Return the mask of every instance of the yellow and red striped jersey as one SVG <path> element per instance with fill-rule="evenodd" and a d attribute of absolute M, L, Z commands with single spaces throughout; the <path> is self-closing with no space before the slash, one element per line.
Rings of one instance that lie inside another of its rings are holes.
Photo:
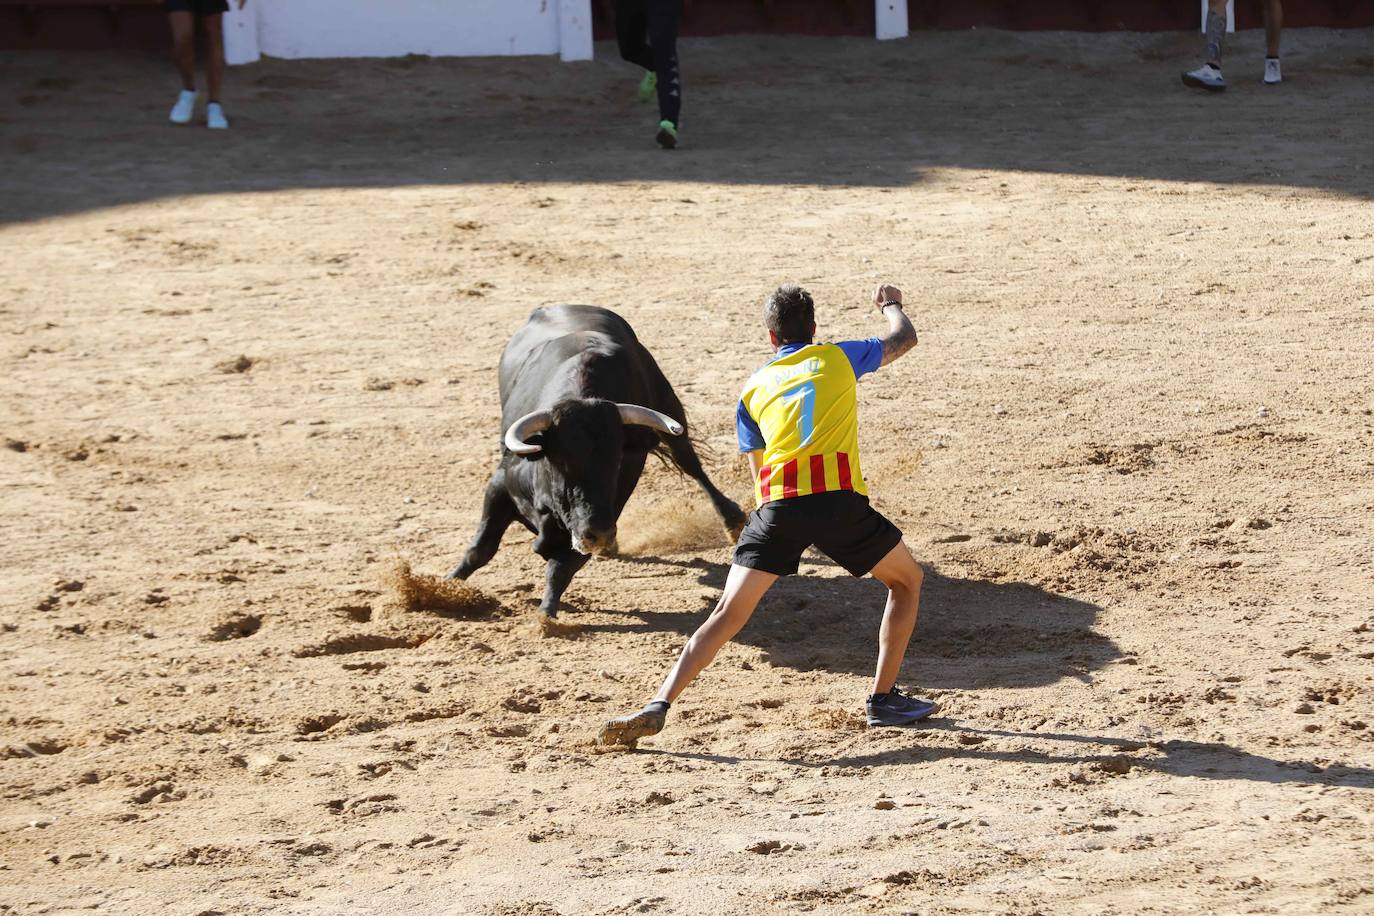
<path fill-rule="evenodd" d="M 856 380 L 881 365 L 882 345 L 878 339 L 830 344 L 788 344 L 778 350 L 778 357 L 751 375 L 742 392 L 736 418 L 741 451 L 763 450 L 762 462 L 755 482 L 756 498 L 760 506 L 770 501 L 844 489 L 867 495 L 859 461 Z"/>

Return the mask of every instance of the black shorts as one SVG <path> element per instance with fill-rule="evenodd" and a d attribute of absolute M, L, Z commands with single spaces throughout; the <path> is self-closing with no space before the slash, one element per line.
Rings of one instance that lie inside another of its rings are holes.
<path fill-rule="evenodd" d="M 207 16 L 223 14 L 229 11 L 227 0 L 164 0 L 164 5 L 166 12 L 189 12 L 199 16 Z"/>
<path fill-rule="evenodd" d="M 836 491 L 789 498 L 768 503 L 751 513 L 735 549 L 734 561 L 737 565 L 783 576 L 797 573 L 800 556 L 806 548 L 813 545 L 853 575 L 864 576 L 902 540 L 900 529 L 870 506 L 868 498 L 852 491 Z"/>

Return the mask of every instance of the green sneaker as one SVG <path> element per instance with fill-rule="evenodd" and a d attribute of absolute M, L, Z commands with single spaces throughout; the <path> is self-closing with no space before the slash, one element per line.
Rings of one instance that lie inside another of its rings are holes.
<path fill-rule="evenodd" d="M 661 119 L 656 137 L 658 144 L 665 149 L 674 149 L 678 141 L 678 132 L 677 127 L 670 121 Z"/>
<path fill-rule="evenodd" d="M 638 101 L 642 103 L 647 103 L 656 95 L 657 77 L 655 71 L 648 71 L 638 86 Z"/>

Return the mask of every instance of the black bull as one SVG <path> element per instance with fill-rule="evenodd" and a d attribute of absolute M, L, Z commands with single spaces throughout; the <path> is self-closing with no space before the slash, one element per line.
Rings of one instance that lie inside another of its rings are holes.
<path fill-rule="evenodd" d="M 502 457 L 488 485 L 478 529 L 463 559 L 448 578 L 465 579 L 492 559 L 507 528 L 516 520 L 535 533 L 534 551 L 546 560 L 546 590 L 538 610 L 555 617 L 564 591 L 591 553 L 608 554 L 615 551 L 616 522 L 639 480 L 649 452 L 659 449 L 705 490 L 728 530 L 737 535 L 745 520 L 744 512 L 709 480 L 692 445 L 682 405 L 656 363 L 625 320 L 609 310 L 591 306 L 569 305 L 536 309 L 503 350 L 499 371 L 503 437 Z"/>

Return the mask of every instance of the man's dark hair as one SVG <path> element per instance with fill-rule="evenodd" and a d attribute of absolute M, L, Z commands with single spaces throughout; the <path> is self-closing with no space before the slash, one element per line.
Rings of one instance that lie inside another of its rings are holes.
<path fill-rule="evenodd" d="M 809 293 L 798 286 L 790 284 L 778 287 L 767 299 L 764 310 L 766 327 L 776 335 L 782 344 L 812 342 L 814 327 L 814 303 Z"/>

